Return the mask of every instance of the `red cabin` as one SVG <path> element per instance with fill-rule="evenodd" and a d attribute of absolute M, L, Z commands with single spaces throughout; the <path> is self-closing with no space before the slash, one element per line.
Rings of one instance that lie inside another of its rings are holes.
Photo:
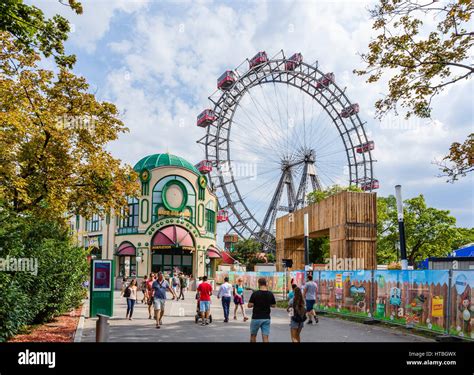
<path fill-rule="evenodd" d="M 238 235 L 236 234 L 227 234 L 225 235 L 224 236 L 224 243 L 237 243 L 238 241 Z"/>
<path fill-rule="evenodd" d="M 224 222 L 228 221 L 228 212 L 225 210 L 219 210 L 217 214 L 217 222 Z"/>
<path fill-rule="evenodd" d="M 268 59 L 267 55 L 265 51 L 260 51 L 262 52 L 258 52 L 249 62 L 249 69 L 251 69 L 264 63 L 268 61 Z"/>
<path fill-rule="evenodd" d="M 334 73 L 326 73 L 324 76 L 317 80 L 316 87 L 318 88 L 322 88 L 327 87 L 330 83 L 334 83 L 335 81 L 335 77 Z"/>
<path fill-rule="evenodd" d="M 361 183 L 360 188 L 365 191 L 374 190 L 374 189 L 378 189 L 380 185 L 379 186 L 379 181 L 376 179 L 371 179 L 373 180 L 366 181 Z"/>
<path fill-rule="evenodd" d="M 350 117 L 358 113 L 359 111 L 359 104 L 355 103 L 356 104 L 351 104 L 351 105 L 343 109 L 340 114 L 342 116 L 340 117 L 346 118 Z"/>
<path fill-rule="evenodd" d="M 369 141 L 360 145 L 356 146 L 356 152 L 360 154 L 368 151 L 374 150 L 375 145 L 374 141 Z"/>
<path fill-rule="evenodd" d="M 216 116 L 213 110 L 210 109 L 206 109 L 197 116 L 197 126 L 200 127 L 206 127 L 210 125 L 216 120 Z"/>
<path fill-rule="evenodd" d="M 217 83 L 217 88 L 223 90 L 227 90 L 233 85 L 236 80 L 236 75 L 234 71 L 230 70 L 229 70 L 225 72 L 218 78 Z"/>
<path fill-rule="evenodd" d="M 293 70 L 298 66 L 300 65 L 303 60 L 303 57 L 301 53 L 295 53 L 290 57 L 288 61 L 285 62 L 285 69 L 288 70 Z"/>
<path fill-rule="evenodd" d="M 197 168 L 201 173 L 206 174 L 212 171 L 212 162 L 208 160 L 203 160 L 196 165 Z"/>

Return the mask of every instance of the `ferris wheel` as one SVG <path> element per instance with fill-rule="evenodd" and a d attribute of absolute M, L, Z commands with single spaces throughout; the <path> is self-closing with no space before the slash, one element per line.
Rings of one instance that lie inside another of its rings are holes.
<path fill-rule="evenodd" d="M 333 185 L 356 185 L 366 192 L 379 188 L 379 182 L 373 176 L 373 160 L 371 152 L 374 148 L 374 142 L 368 139 L 365 127 L 358 114 L 360 105 L 350 102 L 345 91 L 336 84 L 334 73 L 325 73 L 319 70 L 318 62 L 311 64 L 304 62 L 301 53 L 295 53 L 288 59 L 282 51 L 270 59 L 265 52 L 259 52 L 251 60 L 247 59 L 235 69 L 226 71 L 217 79 L 217 90 L 208 98 L 213 105 L 197 116 L 197 126 L 206 129 L 206 134 L 196 142 L 204 146 L 205 159 L 197 166 L 202 173 L 207 173 L 218 197 L 219 209 L 217 222 L 229 222 L 229 233 L 234 233 L 243 238 L 254 238 L 261 242 L 265 251 L 275 251 L 275 222 L 277 217 L 303 207 L 307 204 L 307 193 L 316 190 L 322 190 Z"/>

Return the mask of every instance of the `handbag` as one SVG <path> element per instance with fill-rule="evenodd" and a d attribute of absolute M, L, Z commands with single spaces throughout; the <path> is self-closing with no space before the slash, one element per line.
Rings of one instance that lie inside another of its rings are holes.
<path fill-rule="evenodd" d="M 130 297 L 131 293 L 131 290 L 129 286 L 127 286 L 124 292 L 123 296 L 126 298 Z"/>
<path fill-rule="evenodd" d="M 297 323 L 303 323 L 305 322 L 307 318 L 306 314 L 302 315 L 298 314 L 299 313 L 294 313 L 292 317 L 291 316 L 291 320 Z"/>

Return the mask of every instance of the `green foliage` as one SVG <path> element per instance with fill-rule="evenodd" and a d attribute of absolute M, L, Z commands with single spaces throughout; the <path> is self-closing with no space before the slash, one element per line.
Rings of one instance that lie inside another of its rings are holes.
<path fill-rule="evenodd" d="M 241 264 L 246 266 L 249 271 L 253 269 L 257 261 L 256 255 L 262 251 L 262 245 L 256 240 L 252 238 L 248 239 L 240 239 L 234 246 L 234 250 L 232 253 L 232 257 L 241 263 Z"/>
<path fill-rule="evenodd" d="M 66 227 L 58 223 L 35 217 L 16 213 L 1 204 L 0 209 L 0 258 L 4 259 L 21 258 L 33 258 L 37 260 L 38 270 L 36 275 L 30 272 L 18 271 L 0 272 L 0 287 L 2 291 L 0 295 L 0 341 L 4 341 L 17 333 L 25 325 L 45 322 L 78 306 L 85 295 L 85 291 L 81 284 L 86 280 L 88 273 L 88 267 L 85 250 L 72 244 Z"/>
<path fill-rule="evenodd" d="M 310 263 L 316 263 L 321 264 L 326 263 L 326 259 L 330 258 L 330 246 L 328 237 L 322 237 L 318 238 L 309 238 L 309 259 Z"/>
<path fill-rule="evenodd" d="M 457 228 L 458 234 L 458 238 L 453 241 L 451 249 L 456 250 L 465 245 L 469 244 L 474 243 L 474 228 Z"/>
<path fill-rule="evenodd" d="M 456 219 L 446 210 L 441 210 L 427 206 L 423 195 L 418 196 L 404 201 L 404 216 L 406 237 L 407 253 L 407 257 L 410 264 L 415 264 L 430 256 L 446 256 L 451 252 L 454 242 L 460 238 L 460 231 L 455 227 Z M 378 197 L 378 223 L 377 233 L 378 237 L 377 248 L 378 263 L 389 263 L 397 260 L 397 250 L 396 246 L 399 239 L 396 201 L 394 196 Z"/>
<path fill-rule="evenodd" d="M 381 0 L 369 11 L 374 20 L 373 29 L 380 33 L 369 45 L 369 52 L 361 55 L 363 60 L 367 65 L 365 69 L 354 71 L 359 75 L 369 75 L 367 82 L 377 82 L 385 74 L 390 75 L 388 96 L 374 103 L 379 117 L 391 110 L 396 110 L 399 104 L 407 110 L 406 116 L 414 115 L 424 118 L 431 117 L 431 99 L 443 90 L 445 86 L 470 78 L 474 70 L 469 62 L 470 53 L 474 42 L 471 19 L 474 6 L 471 0 L 449 0 L 439 4 L 431 0 L 414 2 L 406 0 Z M 437 24 L 425 33 L 423 19 L 429 19 Z"/>
<path fill-rule="evenodd" d="M 32 5 L 24 4 L 22 0 L 2 0 L 0 3 L 0 31 L 5 31 L 14 37 L 17 44 L 32 50 L 36 50 L 42 52 L 45 57 L 54 56 L 56 62 L 59 66 L 71 68 L 76 60 L 74 55 L 66 55 L 64 49 L 64 43 L 67 39 L 70 28 L 69 22 L 62 16 L 56 15 L 50 19 L 45 18 L 43 12 L 38 8 Z M 68 6 L 77 14 L 82 14 L 82 7 L 81 3 L 74 0 L 68 0 Z"/>
<path fill-rule="evenodd" d="M 470 0 L 451 0 L 440 2 L 429 0 L 419 1 L 397 0 L 381 0 L 369 11 L 374 20 L 373 27 L 379 34 L 370 43 L 368 53 L 361 54 L 362 59 L 366 65 L 365 69 L 354 70 L 355 74 L 368 76 L 367 83 L 377 82 L 384 76 L 388 76 L 388 94 L 375 102 L 376 116 L 381 118 L 390 111 L 397 113 L 399 107 L 403 108 L 407 118 L 413 115 L 423 118 L 430 118 L 432 110 L 432 99 L 443 91 L 445 87 L 472 78 L 474 69 L 470 60 L 474 43 L 472 15 L 474 10 L 474 2 Z M 456 142 L 451 145 L 448 155 L 439 164 L 442 173 L 452 182 L 474 170 L 474 133 L 470 133 L 463 144 Z M 424 26 L 423 19 L 428 19 L 433 26 Z"/>
<path fill-rule="evenodd" d="M 358 192 L 362 192 L 362 190 L 358 187 L 354 185 L 353 185 L 346 187 L 341 186 L 337 185 L 334 185 L 322 191 L 316 190 L 312 192 L 307 195 L 308 203 L 310 204 L 317 203 L 331 196 L 341 192 L 344 191 Z"/>

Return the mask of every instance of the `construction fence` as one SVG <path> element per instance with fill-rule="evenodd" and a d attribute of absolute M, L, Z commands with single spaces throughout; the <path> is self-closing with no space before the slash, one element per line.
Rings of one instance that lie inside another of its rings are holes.
<path fill-rule="evenodd" d="M 431 331 L 474 341 L 474 270 L 363 270 L 359 271 L 312 271 L 314 280 L 319 286 L 314 310 L 344 315 L 371 318 L 394 324 Z M 218 284 L 222 283 L 225 277 L 229 277 L 229 282 L 235 283 L 238 278 L 242 278 L 245 287 L 254 290 L 258 288 L 257 282 L 259 278 L 266 278 L 268 289 L 276 293 L 286 293 L 290 288 L 291 282 L 301 287 L 305 283 L 305 271 L 277 272 L 247 272 L 217 271 L 215 280 Z"/>

